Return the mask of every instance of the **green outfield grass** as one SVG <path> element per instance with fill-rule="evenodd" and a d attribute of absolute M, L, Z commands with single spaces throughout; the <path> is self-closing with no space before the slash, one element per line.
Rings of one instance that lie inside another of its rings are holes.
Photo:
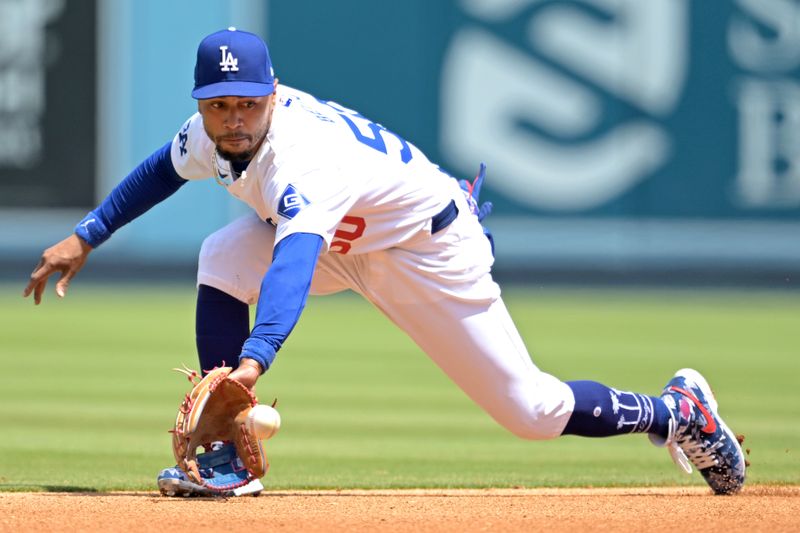
<path fill-rule="evenodd" d="M 355 296 L 311 298 L 300 323 L 256 391 L 263 403 L 278 397 L 284 428 L 267 446 L 272 466 L 265 480 L 267 488 L 414 487 L 702 485 L 699 475 L 688 477 L 678 472 L 664 450 L 653 447 L 643 435 L 591 440 L 571 437 L 545 442 L 526 442 L 504 431 L 464 396 L 409 340 L 375 310 Z M 21 297 L 22 286 L 0 286 L 0 490 L 78 490 L 153 489 L 158 469 L 173 464 L 168 433 L 177 406 L 189 383 L 170 369 L 183 363 L 195 367 L 193 324 L 194 296 L 192 285 L 99 287 L 78 279 L 65 300 L 55 299 L 52 288 L 39 308 Z M 504 297 L 537 365 L 563 379 L 594 379 L 616 387 L 656 394 L 678 367 L 693 366 L 707 375 L 720 401 L 722 414 L 734 430 L 747 436 L 745 447 L 751 448 L 749 482 L 800 484 L 800 294 L 671 290 L 548 290 L 508 287 Z"/>

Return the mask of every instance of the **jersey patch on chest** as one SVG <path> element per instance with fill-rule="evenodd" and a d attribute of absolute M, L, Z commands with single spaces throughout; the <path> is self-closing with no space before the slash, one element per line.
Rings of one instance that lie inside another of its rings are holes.
<path fill-rule="evenodd" d="M 301 193 L 299 193 L 293 185 L 289 184 L 280 197 L 277 213 L 287 219 L 291 219 L 295 216 L 306 206 L 310 203 Z"/>

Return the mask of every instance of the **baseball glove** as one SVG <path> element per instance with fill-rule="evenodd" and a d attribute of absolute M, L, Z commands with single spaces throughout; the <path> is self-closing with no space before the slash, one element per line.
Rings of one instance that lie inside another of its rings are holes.
<path fill-rule="evenodd" d="M 246 423 L 248 412 L 259 403 L 254 394 L 246 387 L 237 381 L 228 378 L 232 367 L 221 367 L 213 370 L 198 382 L 198 373 L 187 369 L 174 369 L 187 375 L 193 386 L 180 405 L 172 434 L 172 446 L 177 465 L 192 481 L 212 491 L 226 492 L 244 485 L 265 475 L 269 465 L 262 444 L 251 424 Z M 233 443 L 237 457 L 232 458 L 229 468 L 218 468 L 219 473 L 198 460 L 197 449 L 200 445 L 210 452 L 212 442 Z"/>

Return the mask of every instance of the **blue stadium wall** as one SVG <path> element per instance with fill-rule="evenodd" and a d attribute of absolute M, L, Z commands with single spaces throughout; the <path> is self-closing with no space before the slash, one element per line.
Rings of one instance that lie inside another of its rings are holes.
<path fill-rule="evenodd" d="M 138 162 L 169 140 L 196 106 L 190 97 L 195 47 L 204 34 L 232 25 L 262 34 L 268 41 L 280 81 L 356 109 L 413 142 L 451 174 L 468 178 L 484 160 L 490 169 L 483 196 L 496 206 L 489 222 L 498 240 L 497 270 L 533 279 L 650 276 L 707 279 L 722 276 L 769 279 L 794 287 L 800 266 L 800 3 L 796 0 L 709 2 L 683 0 L 603 1 L 491 0 L 372 2 L 366 0 L 314 1 L 176 1 L 54 2 L 3 2 L 29 23 L 27 63 L 8 47 L 0 55 L 0 124 L 27 124 L 38 138 L 38 151 L 23 160 L 11 146 L 0 157 L 0 240 L 5 265 L 34 261 L 42 248 L 59 239 Z M 92 256 L 97 264 L 156 266 L 156 272 L 193 265 L 202 237 L 246 211 L 211 181 L 190 185 L 115 236 Z M 14 76 L 36 61 L 41 75 L 28 81 L 46 95 L 38 105 L 23 102 Z M 0 132 L 0 140 L 15 138 L 12 131 Z"/>

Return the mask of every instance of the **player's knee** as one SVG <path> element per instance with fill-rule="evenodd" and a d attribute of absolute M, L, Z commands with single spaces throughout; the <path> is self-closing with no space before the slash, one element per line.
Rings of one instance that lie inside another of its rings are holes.
<path fill-rule="evenodd" d="M 215 260 L 214 258 L 224 257 L 226 256 L 225 243 L 225 239 L 220 236 L 218 231 L 205 238 L 201 246 L 198 258 L 198 265 L 201 272 L 207 265 Z"/>
<path fill-rule="evenodd" d="M 555 438 L 561 434 L 562 426 L 559 421 L 547 420 L 526 420 L 511 424 L 504 424 L 505 428 L 518 437 L 528 440 L 547 440 Z"/>
<path fill-rule="evenodd" d="M 549 375 L 543 374 L 536 385 L 522 390 L 517 390 L 516 394 L 512 395 L 515 399 L 513 408 L 509 409 L 507 405 L 495 418 L 506 428 L 518 437 L 529 440 L 544 440 L 556 438 L 561 435 L 574 407 L 574 400 L 568 387 Z"/>

